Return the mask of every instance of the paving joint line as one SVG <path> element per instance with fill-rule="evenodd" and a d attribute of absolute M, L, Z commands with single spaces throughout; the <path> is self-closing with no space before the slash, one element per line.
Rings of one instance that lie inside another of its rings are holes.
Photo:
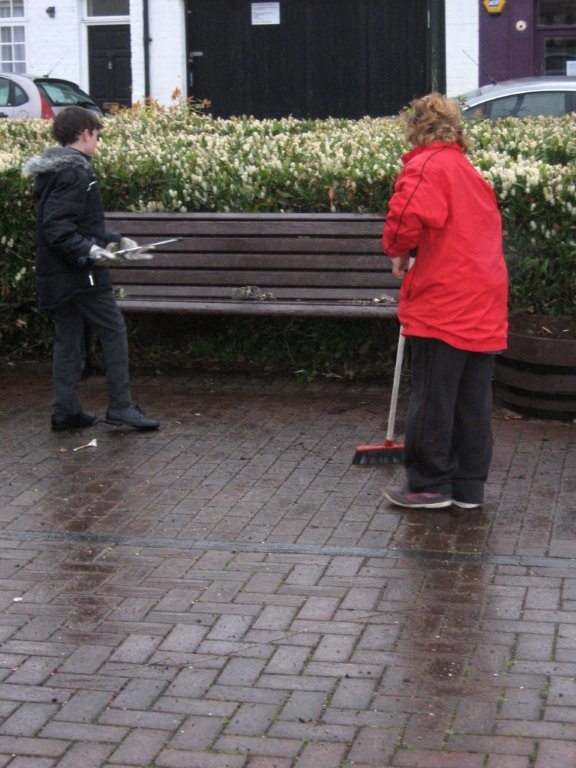
<path fill-rule="evenodd" d="M 576 558 L 505 554 L 471 553 L 452 551 L 413 549 L 399 549 L 357 546 L 331 545 L 316 545 L 299 543 L 255 542 L 216 540 L 188 540 L 154 537 L 133 536 L 110 533 L 73 532 L 12 531 L 6 529 L 0 532 L 0 548 L 3 540 L 29 542 L 53 542 L 86 543 L 97 545 L 129 546 L 144 548 L 162 548 L 199 551 L 227 551 L 233 553 L 253 553 L 345 557 L 356 557 L 380 559 L 438 561 L 459 564 L 497 565 L 508 566 L 576 568 Z"/>

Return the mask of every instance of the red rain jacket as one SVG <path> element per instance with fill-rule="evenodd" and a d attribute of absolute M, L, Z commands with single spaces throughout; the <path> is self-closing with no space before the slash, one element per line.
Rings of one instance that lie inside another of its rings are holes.
<path fill-rule="evenodd" d="M 482 352 L 496 352 L 506 348 L 507 324 L 507 274 L 502 245 L 502 226 L 494 191 L 468 161 L 459 145 L 453 143 L 432 142 L 417 147 L 402 157 L 404 168 L 397 180 L 394 193 L 390 201 L 382 241 L 386 254 L 391 257 L 403 256 L 413 249 L 418 249 L 414 265 L 403 280 L 400 293 L 399 318 L 405 335 L 439 339 L 459 349 Z"/>

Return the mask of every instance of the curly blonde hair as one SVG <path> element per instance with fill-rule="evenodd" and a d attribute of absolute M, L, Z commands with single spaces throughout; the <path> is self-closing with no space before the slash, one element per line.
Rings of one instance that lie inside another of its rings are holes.
<path fill-rule="evenodd" d="M 470 143 L 464 135 L 461 113 L 456 101 L 437 92 L 433 92 L 421 98 L 412 100 L 408 107 L 400 113 L 400 117 L 404 124 L 406 139 L 414 146 L 435 141 L 440 141 L 459 144 L 465 152 L 470 151 Z"/>

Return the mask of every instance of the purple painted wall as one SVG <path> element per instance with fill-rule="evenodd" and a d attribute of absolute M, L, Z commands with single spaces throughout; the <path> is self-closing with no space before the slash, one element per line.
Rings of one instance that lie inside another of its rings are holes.
<path fill-rule="evenodd" d="M 480 26 L 480 63 L 479 81 L 481 85 L 488 83 L 492 80 L 498 81 L 535 74 L 534 52 L 535 44 L 535 0 L 509 0 L 501 15 L 489 14 L 479 0 Z M 524 30 L 522 22 L 526 25 Z"/>

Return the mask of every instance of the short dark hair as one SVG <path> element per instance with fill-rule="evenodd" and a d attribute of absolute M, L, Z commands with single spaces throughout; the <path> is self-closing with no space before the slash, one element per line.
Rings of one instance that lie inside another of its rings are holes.
<path fill-rule="evenodd" d="M 56 115 L 53 122 L 53 134 L 60 145 L 65 146 L 74 143 L 85 129 L 102 131 L 103 124 L 99 116 L 96 112 L 77 106 L 67 107 Z"/>

